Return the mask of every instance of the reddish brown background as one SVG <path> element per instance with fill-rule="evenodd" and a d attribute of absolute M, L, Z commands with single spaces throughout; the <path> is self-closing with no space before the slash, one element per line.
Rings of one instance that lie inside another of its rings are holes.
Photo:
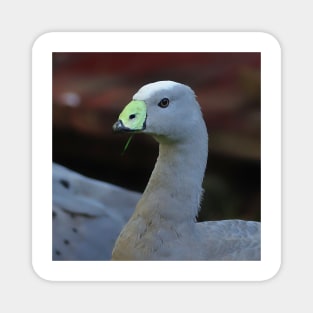
<path fill-rule="evenodd" d="M 112 135 L 112 126 L 121 110 L 130 100 L 133 94 L 144 84 L 159 80 L 174 80 L 189 85 L 195 92 L 202 108 L 210 136 L 208 165 L 204 185 L 206 191 L 199 219 L 241 218 L 259 220 L 260 216 L 260 69 L 261 57 L 260 53 L 53 53 L 53 160 L 72 169 L 89 176 L 142 192 L 148 180 L 157 156 L 157 143 L 146 135 L 135 135 L 125 155 L 120 155 L 129 136 Z"/>

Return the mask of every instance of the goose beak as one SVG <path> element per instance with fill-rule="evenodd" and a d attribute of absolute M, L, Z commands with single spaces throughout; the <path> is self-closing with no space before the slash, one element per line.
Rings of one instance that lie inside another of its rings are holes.
<path fill-rule="evenodd" d="M 120 114 L 117 122 L 113 126 L 113 132 L 138 132 L 143 130 L 146 128 L 146 124 L 147 110 L 145 102 L 140 100 L 134 100 L 127 104 L 126 106 Z"/>

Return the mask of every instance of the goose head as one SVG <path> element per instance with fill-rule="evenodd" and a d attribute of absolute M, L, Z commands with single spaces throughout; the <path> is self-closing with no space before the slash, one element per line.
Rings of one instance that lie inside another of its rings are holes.
<path fill-rule="evenodd" d="M 171 81 L 159 81 L 142 86 L 134 95 L 132 100 L 123 110 L 119 116 L 118 120 L 113 126 L 114 132 L 125 132 L 144 133 L 152 135 L 158 142 L 171 141 L 177 141 L 186 140 L 189 134 L 192 134 L 192 130 L 197 128 L 199 123 L 203 124 L 202 114 L 199 105 L 196 100 L 195 95 L 192 89 L 186 85 Z"/>

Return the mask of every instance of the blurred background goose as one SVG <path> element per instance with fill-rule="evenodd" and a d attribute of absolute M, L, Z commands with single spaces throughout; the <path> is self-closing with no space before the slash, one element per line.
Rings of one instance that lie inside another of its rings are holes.
<path fill-rule="evenodd" d="M 136 204 L 140 197 L 139 193 L 130 191 L 110 184 L 86 177 L 57 164 L 53 164 L 53 252 L 52 250 L 53 260 L 107 260 L 111 259 L 112 250 L 115 241 L 122 228 L 130 217 Z"/>

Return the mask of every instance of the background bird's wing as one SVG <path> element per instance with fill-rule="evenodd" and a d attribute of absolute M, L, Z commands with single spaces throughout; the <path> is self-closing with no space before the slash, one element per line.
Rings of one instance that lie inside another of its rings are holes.
<path fill-rule="evenodd" d="M 57 164 L 53 164 L 53 252 L 52 250 L 53 260 L 107 260 L 111 258 L 111 254 L 115 241 L 121 230 L 130 217 L 140 197 L 139 193 L 131 191 L 103 182 L 86 177 Z"/>

